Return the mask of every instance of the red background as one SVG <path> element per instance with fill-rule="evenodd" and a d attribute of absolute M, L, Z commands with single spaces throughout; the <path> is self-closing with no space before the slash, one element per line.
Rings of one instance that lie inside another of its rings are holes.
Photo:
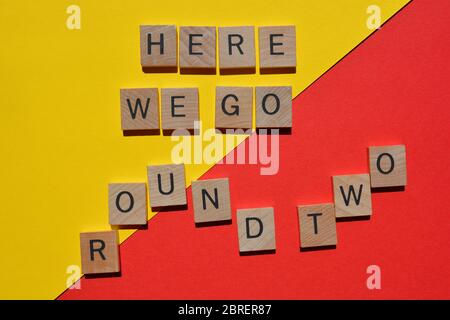
<path fill-rule="evenodd" d="M 280 135 L 280 172 L 273 176 L 260 176 L 258 165 L 217 165 L 201 178 L 230 177 L 233 223 L 229 225 L 197 228 L 193 221 L 191 190 L 187 190 L 189 207 L 188 211 L 162 212 L 149 221 L 148 230 L 140 230 L 121 246 L 121 277 L 81 279 L 82 290 L 68 290 L 59 298 L 66 299 L 118 298 L 181 299 L 216 298 L 225 299 L 382 298 L 450 298 L 449 217 L 450 198 L 448 192 L 450 154 L 448 149 L 449 133 L 450 30 L 449 25 L 450 1 L 414 1 L 294 100 L 292 135 Z M 331 175 L 368 172 L 367 146 L 406 144 L 408 184 L 404 191 L 372 193 L 373 216 L 368 220 L 337 223 L 338 244 L 336 249 L 305 252 L 300 252 L 296 205 L 333 201 Z M 235 213 L 237 208 L 261 207 L 274 206 L 277 249 L 275 254 L 239 256 Z M 371 264 L 380 265 L 382 290 L 368 290 L 366 286 L 366 268 Z"/>

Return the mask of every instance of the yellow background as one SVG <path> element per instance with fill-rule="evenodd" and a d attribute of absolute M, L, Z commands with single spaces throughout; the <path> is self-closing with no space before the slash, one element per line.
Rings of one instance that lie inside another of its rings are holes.
<path fill-rule="evenodd" d="M 123 137 L 120 127 L 119 87 L 200 87 L 200 115 L 204 129 L 214 127 L 214 90 L 216 85 L 292 85 L 294 94 L 298 94 L 371 33 L 366 25 L 368 5 L 380 5 L 383 22 L 406 4 L 406 0 L 372 0 L 246 1 L 240 0 L 214 1 L 120 1 L 116 0 L 32 1 L 14 1 L 0 0 L 0 31 L 1 39 L 0 62 L 0 108 L 2 123 L 0 127 L 0 177 L 0 214 L 1 232 L 0 298 L 54 299 L 66 288 L 67 266 L 80 264 L 79 232 L 108 230 L 107 186 L 109 182 L 146 182 L 146 165 L 170 162 L 171 147 L 176 143 L 163 136 Z M 139 56 L 139 24 L 214 25 L 296 25 L 298 66 L 296 74 L 270 75 L 207 76 L 170 74 L 145 74 L 141 72 Z M 81 7 L 81 30 L 69 30 L 66 26 L 67 6 L 75 4 Z M 186 165 L 188 184 L 207 170 L 211 165 Z M 133 232 L 120 230 L 122 241 Z"/>

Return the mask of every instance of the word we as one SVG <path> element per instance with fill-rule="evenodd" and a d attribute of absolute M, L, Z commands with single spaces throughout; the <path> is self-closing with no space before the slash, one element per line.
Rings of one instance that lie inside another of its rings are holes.
<path fill-rule="evenodd" d="M 372 215 L 371 188 L 406 186 L 406 154 L 404 144 L 396 146 L 387 146 L 369 147 L 369 155 L 370 173 L 333 176 L 334 203 L 326 203 L 297 206 L 298 221 L 300 226 L 300 249 L 337 246 L 336 218 L 352 218 Z M 199 225 L 210 225 L 232 220 L 229 178 L 192 181 L 191 189 L 194 209 L 194 224 Z M 262 253 L 275 252 L 276 248 L 275 233 L 275 220 L 274 207 L 265 208 L 238 209 L 236 214 L 238 227 L 239 251 L 250 253 L 258 252 Z M 150 204 L 152 209 L 167 208 L 187 208 L 185 172 L 184 164 L 153 165 L 147 167 Z M 147 224 L 147 183 L 110 183 L 109 188 L 109 221 L 112 226 L 134 226 Z M 118 233 L 113 231 L 82 233 L 80 238 L 83 274 L 120 272 Z"/>
<path fill-rule="evenodd" d="M 179 39 L 177 35 L 177 29 L 175 25 L 140 25 L 141 65 L 144 71 L 153 72 L 177 72 L 179 63 L 181 73 L 215 74 L 216 70 L 216 27 L 206 26 L 180 26 L 179 31 Z M 296 69 L 296 37 L 295 26 L 269 26 L 258 28 L 259 33 L 259 57 L 261 73 L 294 73 Z M 254 26 L 239 26 L 237 27 L 218 27 L 220 72 L 224 74 L 231 73 L 254 73 L 256 68 L 255 39 Z M 179 53 L 177 56 L 177 44 L 179 44 Z"/>

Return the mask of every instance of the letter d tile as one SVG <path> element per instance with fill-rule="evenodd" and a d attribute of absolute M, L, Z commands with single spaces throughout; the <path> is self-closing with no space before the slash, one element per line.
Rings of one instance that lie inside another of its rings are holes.
<path fill-rule="evenodd" d="M 276 248 L 274 221 L 274 208 L 256 208 L 254 209 L 243 209 L 237 210 L 238 233 L 239 237 L 239 246 L 240 252 L 269 251 L 274 251 Z"/>

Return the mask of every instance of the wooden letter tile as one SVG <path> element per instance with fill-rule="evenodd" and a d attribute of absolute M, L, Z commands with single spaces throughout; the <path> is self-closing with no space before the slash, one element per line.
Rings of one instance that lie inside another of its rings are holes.
<path fill-rule="evenodd" d="M 260 62 L 260 69 L 261 73 L 291 73 L 296 71 L 296 35 L 295 26 L 268 26 L 259 28 L 259 40 Z"/>
<path fill-rule="evenodd" d="M 92 232 L 80 233 L 80 242 L 81 252 L 82 272 L 85 274 L 115 273 L 120 271 L 119 247 L 118 242 L 118 232 L 114 230 L 115 231 Z"/>
<path fill-rule="evenodd" d="M 336 226 L 335 211 L 333 203 L 325 203 L 327 204 L 307 205 L 298 206 L 298 213 L 300 228 L 300 236 L 301 248 L 319 247 L 326 246 L 333 246 L 337 245 Z"/>
<path fill-rule="evenodd" d="M 256 128 L 292 128 L 292 86 L 280 86 L 278 87 L 256 87 Z"/>
<path fill-rule="evenodd" d="M 215 128 L 230 128 L 237 129 L 241 128 L 244 129 L 252 128 L 253 104 L 253 89 L 250 87 L 216 87 L 216 98 L 215 121 Z"/>
<path fill-rule="evenodd" d="M 108 187 L 109 189 L 109 221 L 110 225 L 145 225 L 147 222 L 147 198 L 146 183 L 110 183 Z"/>
<path fill-rule="evenodd" d="M 199 99 L 198 88 L 161 88 L 162 130 L 168 130 L 185 129 L 190 130 L 194 130 L 194 122 L 199 120 Z"/>
<path fill-rule="evenodd" d="M 159 104 L 158 89 L 154 88 L 137 88 L 133 89 L 120 89 L 121 117 L 122 129 L 123 131 L 138 130 L 159 130 Z"/>
<path fill-rule="evenodd" d="M 254 73 L 256 68 L 255 49 L 254 26 L 242 26 L 240 27 L 218 27 L 219 43 L 219 61 L 221 73 L 227 73 L 227 71 L 237 70 L 237 73 Z"/>
<path fill-rule="evenodd" d="M 194 209 L 194 217 L 195 223 L 199 223 L 221 221 L 231 220 L 230 194 L 228 177 L 223 179 L 200 180 L 192 182 L 192 193 Z"/>
<path fill-rule="evenodd" d="M 395 145 L 393 146 L 379 146 L 369 147 L 370 176 L 371 180 L 371 185 L 373 188 L 382 187 L 389 187 L 406 186 L 407 182 L 406 157 L 405 145 Z"/>
<path fill-rule="evenodd" d="M 177 72 L 177 33 L 175 25 L 141 25 L 140 29 L 141 66 L 145 70 L 151 71 L 151 69 L 155 69 L 156 72 L 161 71 Z"/>
<path fill-rule="evenodd" d="M 273 208 L 257 208 L 253 209 L 243 209 L 237 210 L 237 215 L 238 231 L 240 252 L 265 251 L 272 251 L 276 249 L 274 219 L 274 212 Z"/>
<path fill-rule="evenodd" d="M 180 55 L 180 71 L 184 70 L 188 73 L 197 69 L 215 71 L 216 65 L 216 27 L 210 27 L 190 26 L 188 27 L 180 27 L 180 41 L 179 45 Z"/>
<path fill-rule="evenodd" d="M 150 200 L 150 204 L 152 208 L 172 206 L 181 206 L 187 204 L 186 196 L 185 171 L 184 164 L 172 164 L 170 165 L 160 165 L 148 166 L 148 179 Z"/>
<path fill-rule="evenodd" d="M 346 217 L 369 216 L 372 214 L 372 206 L 371 195 L 370 178 L 369 174 L 356 174 L 352 175 L 345 175 L 333 176 L 334 201 L 335 207 L 335 213 L 337 218 Z"/>

